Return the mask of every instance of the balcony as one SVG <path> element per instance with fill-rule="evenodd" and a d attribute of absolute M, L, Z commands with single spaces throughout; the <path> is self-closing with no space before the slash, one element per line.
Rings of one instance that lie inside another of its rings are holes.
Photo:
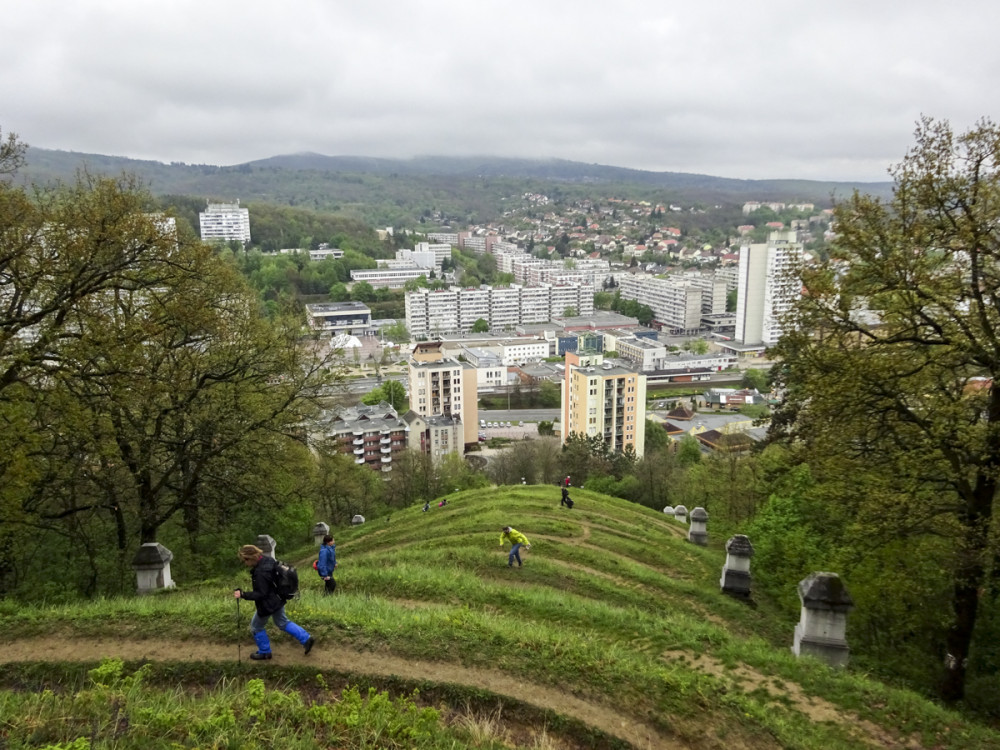
<path fill-rule="evenodd" d="M 365 440 L 361 437 L 357 437 L 352 441 L 352 445 L 359 446 L 363 445 L 364 441 Z"/>
<path fill-rule="evenodd" d="M 364 464 L 365 460 L 363 456 L 355 458 L 355 464 Z"/>
<path fill-rule="evenodd" d="M 391 455 L 385 455 L 381 457 L 381 463 L 383 464 L 387 464 L 392 462 L 392 458 Z"/>
<path fill-rule="evenodd" d="M 364 448 L 362 447 L 358 447 L 353 450 L 354 455 L 357 456 L 363 456 L 364 452 Z"/>
<path fill-rule="evenodd" d="M 391 438 L 387 435 L 382 437 L 379 441 L 381 445 L 385 446 L 391 442 Z"/>
<path fill-rule="evenodd" d="M 391 465 L 384 465 L 380 468 L 382 472 L 390 472 L 393 470 L 392 469 Z"/>
<path fill-rule="evenodd" d="M 383 455 L 391 453 L 392 449 L 389 445 L 385 445 L 381 447 L 381 452 Z"/>

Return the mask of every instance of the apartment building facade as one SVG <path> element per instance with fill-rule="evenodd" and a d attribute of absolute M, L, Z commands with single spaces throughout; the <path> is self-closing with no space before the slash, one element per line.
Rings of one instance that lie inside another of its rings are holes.
<path fill-rule="evenodd" d="M 208 203 L 205 211 L 199 213 L 200 235 L 203 241 L 219 242 L 238 241 L 245 245 L 251 241 L 249 214 L 248 208 L 241 208 L 238 200 L 234 203 Z"/>
<path fill-rule="evenodd" d="M 338 451 L 352 457 L 355 464 L 364 465 L 373 470 L 387 473 L 391 471 L 394 458 L 407 447 L 408 429 L 405 422 L 389 404 L 382 402 L 374 406 L 361 405 L 340 410 L 324 427 L 326 439 L 334 444 Z"/>
<path fill-rule="evenodd" d="M 562 424 L 560 438 L 564 445 L 571 434 L 579 434 L 589 437 L 600 436 L 611 450 L 622 451 L 630 445 L 640 458 L 644 449 L 646 382 L 645 376 L 629 369 L 604 362 L 602 354 L 582 354 L 567 352 L 564 359 L 565 369 L 562 392 Z"/>
<path fill-rule="evenodd" d="M 585 286 L 578 285 L 527 287 L 512 285 L 508 287 L 449 288 L 436 290 L 418 289 L 405 295 L 406 326 L 414 337 L 436 336 L 453 333 L 469 333 L 476 320 L 484 319 L 493 332 L 511 331 L 521 324 L 546 322 L 562 315 L 570 308 L 580 316 L 593 315 L 593 292 Z"/>
<path fill-rule="evenodd" d="M 797 232 L 771 232 L 766 243 L 757 243 L 742 247 L 740 253 L 735 338 L 746 345 L 771 345 L 777 342 L 784 330 L 784 317 L 801 292 L 801 283 L 796 272 L 802 260 L 803 246 L 797 240 Z"/>
<path fill-rule="evenodd" d="M 698 333 L 702 326 L 701 320 L 704 303 L 704 291 L 701 287 L 681 278 L 660 278 L 646 275 L 632 274 L 624 274 L 619 279 L 619 290 L 623 298 L 635 300 L 640 304 L 648 306 L 653 312 L 654 318 L 665 328 L 678 335 L 693 335 Z"/>
<path fill-rule="evenodd" d="M 465 443 L 478 442 L 477 372 L 472 365 L 450 358 L 434 361 L 410 361 L 408 365 L 408 381 L 411 410 L 422 417 L 447 416 L 459 419 L 463 427 L 463 439 Z"/>

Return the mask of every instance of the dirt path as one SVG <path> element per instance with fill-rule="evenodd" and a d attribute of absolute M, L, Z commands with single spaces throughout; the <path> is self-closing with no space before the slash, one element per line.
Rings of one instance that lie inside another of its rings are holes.
<path fill-rule="evenodd" d="M 480 689 L 511 698 L 576 719 L 643 750 L 688 750 L 688 744 L 661 734 L 655 729 L 630 717 L 622 716 L 604 705 L 588 701 L 552 688 L 524 683 L 502 672 L 463 667 L 459 665 L 409 660 L 392 655 L 356 651 L 320 642 L 308 657 L 303 655 L 299 646 L 279 637 L 273 641 L 274 661 L 260 665 L 262 672 L 276 664 L 310 665 L 363 675 L 396 676 L 407 679 L 456 684 Z M 183 641 L 39 638 L 8 642 L 0 652 L 0 663 L 39 661 L 52 662 L 96 661 L 116 657 L 127 660 L 224 662 L 237 660 L 236 646 Z M 242 658 L 247 661 L 253 647 L 248 643 L 242 647 Z"/>

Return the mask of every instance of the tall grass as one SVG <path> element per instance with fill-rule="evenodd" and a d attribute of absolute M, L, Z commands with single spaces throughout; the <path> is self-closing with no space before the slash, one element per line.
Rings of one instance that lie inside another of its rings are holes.
<path fill-rule="evenodd" d="M 452 494 L 446 507 L 425 513 L 409 508 L 384 521 L 338 532 L 338 596 L 323 597 L 319 578 L 303 573 L 303 595 L 288 606 L 288 614 L 324 642 L 404 659 L 450 665 L 459 684 L 465 670 L 504 674 L 527 687 L 586 700 L 666 736 L 703 747 L 782 747 L 833 750 L 887 741 L 953 749 L 1000 747 L 1000 734 L 914 695 L 881 684 L 851 670 L 835 670 L 789 653 L 794 622 L 784 622 L 765 598 L 753 608 L 721 594 L 718 582 L 724 554 L 718 539 L 707 550 L 686 543 L 672 522 L 654 511 L 584 491 L 576 491 L 577 507 L 570 513 L 560 510 L 555 488 L 516 487 Z M 248 643 L 246 611 L 238 627 L 230 579 L 219 579 L 154 596 L 22 607 L 0 602 L 0 625 L 11 639 L 54 630 L 67 637 L 199 639 L 218 644 L 221 655 L 234 644 Z M 211 746 L 213 724 L 247 712 L 234 706 L 257 699 L 263 712 L 245 746 L 264 741 L 282 716 L 270 705 L 286 707 L 333 745 L 394 747 L 399 733 L 430 725 L 411 696 L 384 697 L 361 690 L 347 698 L 295 690 L 284 692 L 245 683 L 231 685 L 232 696 L 151 690 L 148 700 L 188 710 L 205 733 L 203 746 Z M 427 742 L 516 742 L 491 711 L 465 712 L 464 725 L 426 730 Z M 502 524 L 512 524 L 533 540 L 523 568 L 508 569 L 498 533 Z M 346 701 L 364 718 L 358 735 L 342 736 L 340 705 Z M 533 729 L 532 741 L 542 748 L 569 725 L 546 721 Z M 26 701 L 29 697 L 6 690 L 4 700 Z M 510 698 L 491 696 L 510 712 Z M 821 721 L 810 700 L 826 707 Z M 21 712 L 27 703 L 1 705 Z M 362 687 L 369 677 L 350 675 Z M 122 676 L 114 690 L 125 690 Z"/>

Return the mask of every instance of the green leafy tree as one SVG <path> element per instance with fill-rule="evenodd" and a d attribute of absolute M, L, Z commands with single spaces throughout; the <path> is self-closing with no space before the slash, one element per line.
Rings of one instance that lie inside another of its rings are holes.
<path fill-rule="evenodd" d="M 1000 664 L 981 664 L 974 642 L 981 605 L 996 598 L 999 578 L 988 575 L 998 567 L 996 501 L 1000 470 L 1000 311 L 995 300 L 1000 278 L 1000 128 L 986 120 L 959 136 L 945 123 L 924 118 L 917 128 L 915 145 L 892 171 L 896 191 L 887 203 L 860 193 L 836 207 L 837 240 L 830 249 L 831 261 L 802 271 L 804 289 L 791 322 L 796 324 L 775 348 L 784 403 L 772 423 L 806 459 L 831 500 L 851 508 L 873 546 L 885 539 L 949 536 L 952 542 L 939 550 L 938 566 L 951 574 L 951 589 L 943 600 L 928 590 L 925 606 L 950 610 L 950 621 L 937 643 L 937 652 L 945 655 L 939 692 L 948 701 L 964 697 L 968 672 L 996 670 Z M 866 479 L 865 489 L 857 487 L 857 477 Z"/>
<path fill-rule="evenodd" d="M 489 331 L 489 323 L 485 319 L 479 318 L 473 324 L 471 330 L 474 333 L 484 333 Z"/>
<path fill-rule="evenodd" d="M 752 368 L 748 368 L 743 374 L 741 385 L 745 388 L 755 389 L 762 393 L 766 393 L 770 390 L 769 381 L 769 373 L 763 370 Z"/>
<path fill-rule="evenodd" d="M 387 402 L 399 413 L 406 412 L 407 404 L 406 390 L 402 383 L 396 380 L 386 380 L 381 387 L 384 399 Z"/>
<path fill-rule="evenodd" d="M 341 302 L 350 300 L 351 294 L 345 283 L 339 282 L 335 282 L 329 289 L 328 293 L 331 301 L 334 302 Z"/>
<path fill-rule="evenodd" d="M 382 332 L 385 337 L 395 343 L 402 343 L 410 340 L 410 334 L 406 326 L 405 321 L 400 320 L 384 328 Z"/>
<path fill-rule="evenodd" d="M 356 282 L 351 289 L 351 299 L 362 302 L 373 302 L 375 299 L 375 291 L 371 284 L 367 282 Z"/>

